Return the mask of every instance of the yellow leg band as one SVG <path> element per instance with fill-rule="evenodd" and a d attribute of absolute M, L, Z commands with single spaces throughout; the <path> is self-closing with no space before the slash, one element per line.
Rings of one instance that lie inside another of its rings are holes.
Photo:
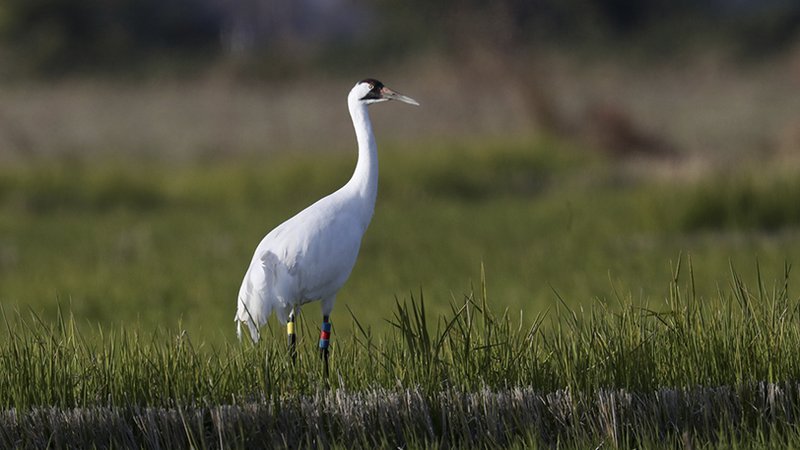
<path fill-rule="evenodd" d="M 287 334 L 290 335 L 294 335 L 295 333 L 294 326 L 294 322 L 288 322 L 287 325 Z"/>

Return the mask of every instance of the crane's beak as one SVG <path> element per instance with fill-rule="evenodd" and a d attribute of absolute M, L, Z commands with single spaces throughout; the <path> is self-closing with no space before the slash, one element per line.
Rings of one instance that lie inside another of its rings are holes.
<path fill-rule="evenodd" d="M 415 100 L 407 96 L 398 93 L 384 86 L 381 90 L 381 97 L 387 100 L 395 100 L 399 101 L 416 106 L 420 106 L 420 104 Z"/>

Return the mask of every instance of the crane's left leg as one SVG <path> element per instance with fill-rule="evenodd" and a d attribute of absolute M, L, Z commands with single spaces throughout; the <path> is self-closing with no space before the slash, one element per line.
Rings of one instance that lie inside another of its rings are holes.
<path fill-rule="evenodd" d="M 320 336 L 319 345 L 320 355 L 324 363 L 324 375 L 327 380 L 328 376 L 328 364 L 329 348 L 331 333 L 331 324 L 329 318 L 335 302 L 335 296 L 322 299 L 321 305 L 321 312 L 323 316 L 323 321 L 320 330 Z"/>
<path fill-rule="evenodd" d="M 329 320 L 329 315 L 324 315 L 322 324 L 320 334 L 319 344 L 320 354 L 323 359 L 324 363 L 324 374 L 327 379 L 328 376 L 328 365 L 329 345 L 331 330 L 331 324 Z"/>

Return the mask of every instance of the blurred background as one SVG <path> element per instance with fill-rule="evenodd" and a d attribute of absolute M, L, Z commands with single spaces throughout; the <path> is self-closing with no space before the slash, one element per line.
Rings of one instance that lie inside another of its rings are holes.
<path fill-rule="evenodd" d="M 355 81 L 371 76 L 420 101 L 421 109 L 392 104 L 371 109 L 381 154 L 381 190 L 375 216 L 353 276 L 340 295 L 338 328 L 345 333 L 351 324 L 345 303 L 369 326 L 385 327 L 394 301 L 423 293 L 437 312 L 478 287 L 483 263 L 492 305 L 533 315 L 554 306 L 557 292 L 572 306 L 623 295 L 658 304 L 677 261 L 693 258 L 699 293 L 711 296 L 728 278 L 729 264 L 755 272 L 756 261 L 779 279 L 800 250 L 800 39 L 800 4 L 790 0 L 547 0 L 457 1 L 379 0 L 4 0 L 0 7 L 0 301 L 5 309 L 30 310 L 50 321 L 61 306 L 90 326 L 137 322 L 146 327 L 183 327 L 214 340 L 230 339 L 237 288 L 256 243 L 276 224 L 346 181 L 355 162 L 355 143 L 344 99 Z"/>
<path fill-rule="evenodd" d="M 443 1 L 432 5 L 424 1 L 268 0 L 116 0 L 112 1 L 8 0 L 0 8 L 0 76 L 4 82 L 0 134 L 4 159 L 56 154 L 133 153 L 169 159 L 203 157 L 315 147 L 349 148 L 352 140 L 340 99 L 354 81 L 371 74 L 427 100 L 427 108 L 412 114 L 392 108 L 381 132 L 385 139 L 405 138 L 411 131 L 416 139 L 542 133 L 590 140 L 606 153 L 711 154 L 724 159 L 785 151 L 797 142 L 797 88 L 800 81 L 800 6 L 790 0 L 609 1 Z"/>

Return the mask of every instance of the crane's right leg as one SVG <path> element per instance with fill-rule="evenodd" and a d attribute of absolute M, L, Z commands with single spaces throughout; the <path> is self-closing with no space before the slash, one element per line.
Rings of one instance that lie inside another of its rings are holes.
<path fill-rule="evenodd" d="M 287 325 L 287 338 L 289 350 L 289 354 L 291 358 L 293 365 L 296 361 L 296 344 L 295 321 L 295 307 L 292 307 L 290 311 L 288 320 Z"/>

